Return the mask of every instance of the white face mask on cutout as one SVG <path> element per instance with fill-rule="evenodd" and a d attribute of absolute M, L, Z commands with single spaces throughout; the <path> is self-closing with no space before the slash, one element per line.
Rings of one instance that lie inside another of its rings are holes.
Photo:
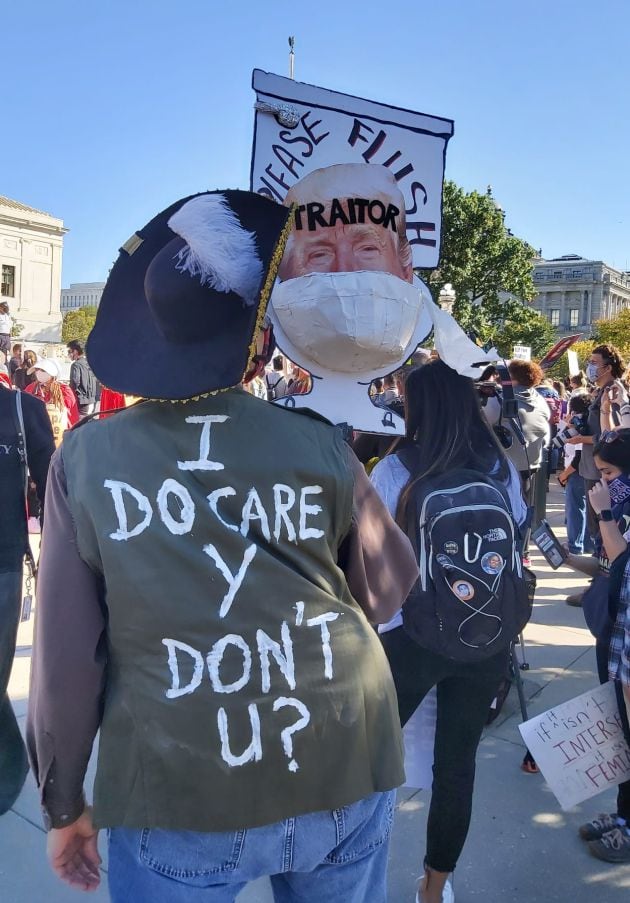
<path fill-rule="evenodd" d="M 304 365 L 311 361 L 329 371 L 358 374 L 380 369 L 385 372 L 399 363 L 414 334 L 422 306 L 421 292 L 414 285 L 388 273 L 373 271 L 315 273 L 291 279 L 274 286 L 271 302 L 278 324 L 292 345 L 305 354 Z"/>
<path fill-rule="evenodd" d="M 44 385 L 48 383 L 52 380 L 52 376 L 45 371 L 37 370 L 35 373 L 36 379 L 40 384 Z"/>

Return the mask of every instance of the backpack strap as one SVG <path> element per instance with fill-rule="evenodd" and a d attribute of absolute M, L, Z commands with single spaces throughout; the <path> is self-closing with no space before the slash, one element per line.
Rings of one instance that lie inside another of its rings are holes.
<path fill-rule="evenodd" d="M 28 470 L 28 458 L 22 404 L 21 392 L 19 390 L 14 392 L 16 404 L 15 409 L 18 444 L 18 451 L 23 471 L 25 515 L 28 523 L 28 494 L 29 489 Z M 28 524 L 27 525 L 27 541 L 26 556 L 34 576 L 37 570 L 28 532 Z"/>

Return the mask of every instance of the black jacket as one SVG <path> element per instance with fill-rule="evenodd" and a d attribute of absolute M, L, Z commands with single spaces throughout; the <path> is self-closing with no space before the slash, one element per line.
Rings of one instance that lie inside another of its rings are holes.
<path fill-rule="evenodd" d="M 97 389 L 97 385 L 96 378 L 90 368 L 86 358 L 83 356 L 72 363 L 70 371 L 70 385 L 76 396 L 78 405 L 92 404 L 96 401 Z"/>
<path fill-rule="evenodd" d="M 24 494 L 24 476 L 18 449 L 18 435 L 16 415 L 16 392 L 0 386 L 0 572 L 19 571 L 27 546 L 27 518 Z M 26 445 L 30 473 L 40 501 L 43 506 L 50 457 L 55 449 L 50 421 L 45 406 L 42 401 L 26 393 L 21 393 Z"/>

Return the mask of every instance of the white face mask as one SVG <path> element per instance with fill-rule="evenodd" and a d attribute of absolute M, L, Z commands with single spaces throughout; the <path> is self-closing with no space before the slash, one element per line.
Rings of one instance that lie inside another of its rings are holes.
<path fill-rule="evenodd" d="M 51 375 L 46 372 L 38 369 L 35 373 L 36 378 L 39 383 L 43 385 L 49 383 L 52 379 Z"/>
<path fill-rule="evenodd" d="M 291 279 L 276 285 L 272 293 L 271 304 L 280 328 L 295 348 L 304 352 L 304 360 L 299 361 L 307 367 L 310 360 L 326 370 L 352 374 L 365 373 L 380 369 L 384 372 L 399 363 L 415 331 L 422 306 L 421 292 L 414 285 L 388 273 L 368 271 L 341 273 L 316 273 Z"/>

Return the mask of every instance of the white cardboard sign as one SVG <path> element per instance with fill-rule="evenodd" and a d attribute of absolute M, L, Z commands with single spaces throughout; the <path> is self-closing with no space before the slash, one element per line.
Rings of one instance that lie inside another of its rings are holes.
<path fill-rule="evenodd" d="M 613 684 L 609 682 L 541 714 L 519 726 L 522 737 L 562 808 L 566 810 L 630 778 L 630 749 L 625 741 Z"/>
<path fill-rule="evenodd" d="M 572 376 L 577 376 L 580 372 L 580 367 L 577 352 L 571 349 L 570 348 L 567 352 L 569 375 Z"/>
<path fill-rule="evenodd" d="M 522 345 L 513 345 L 513 359 L 515 359 L 527 361 L 531 361 L 531 347 Z"/>
<path fill-rule="evenodd" d="M 288 190 L 308 173 L 321 168 L 344 163 L 373 163 L 386 166 L 393 174 L 405 200 L 407 236 L 413 252 L 413 267 L 433 268 L 438 265 L 440 246 L 442 190 L 446 148 L 455 128 L 452 120 L 415 112 L 301 83 L 259 70 L 253 70 L 253 84 L 258 104 L 256 115 L 251 174 L 251 189 L 283 203 Z M 282 124 L 273 111 L 282 105 L 294 112 L 297 123 L 293 129 Z"/>

